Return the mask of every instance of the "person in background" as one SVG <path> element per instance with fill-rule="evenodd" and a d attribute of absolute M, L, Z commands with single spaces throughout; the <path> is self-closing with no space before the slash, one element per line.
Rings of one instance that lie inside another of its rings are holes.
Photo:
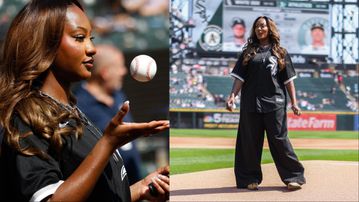
<path fill-rule="evenodd" d="M 302 53 L 307 54 L 329 54 L 329 48 L 325 43 L 325 32 L 324 27 L 322 24 L 318 23 L 314 23 L 311 27 L 310 35 L 311 37 L 311 43 L 303 48 Z"/>
<path fill-rule="evenodd" d="M 87 81 L 82 83 L 75 91 L 75 95 L 77 99 L 77 105 L 96 126 L 102 131 L 104 131 L 108 123 L 117 112 L 121 106 L 123 102 L 128 100 L 122 90 L 124 78 L 128 71 L 125 65 L 125 59 L 123 53 L 112 45 L 100 44 L 96 46 L 97 52 L 94 58 L 94 65 L 91 76 Z M 133 184 L 142 178 L 141 169 L 141 158 L 136 146 L 135 142 L 130 142 L 118 149 L 123 158 L 129 179 L 130 184 Z M 133 120 L 131 115 L 129 112 L 124 118 L 124 122 L 132 122 Z"/>
<path fill-rule="evenodd" d="M 232 19 L 231 26 L 232 31 L 232 35 L 228 37 L 224 40 L 223 47 L 224 50 L 227 51 L 241 51 L 247 41 L 245 36 L 246 32 L 246 25 L 244 20 L 240 18 L 236 17 L 237 18 Z"/>
<path fill-rule="evenodd" d="M 233 18 L 232 24 L 233 38 L 233 40 L 236 46 L 239 47 L 243 47 L 246 42 L 246 38 L 245 36 L 246 30 L 246 26 L 244 20 L 240 18 L 235 18 L 234 20 Z"/>

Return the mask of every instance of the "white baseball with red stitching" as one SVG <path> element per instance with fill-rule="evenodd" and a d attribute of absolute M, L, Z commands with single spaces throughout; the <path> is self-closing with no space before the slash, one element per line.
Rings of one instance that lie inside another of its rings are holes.
<path fill-rule="evenodd" d="M 146 82 L 152 80 L 155 75 L 157 70 L 157 66 L 155 60 L 151 57 L 147 55 L 137 55 L 132 61 L 130 65 L 130 72 L 132 77 L 136 80 L 142 82 Z"/>

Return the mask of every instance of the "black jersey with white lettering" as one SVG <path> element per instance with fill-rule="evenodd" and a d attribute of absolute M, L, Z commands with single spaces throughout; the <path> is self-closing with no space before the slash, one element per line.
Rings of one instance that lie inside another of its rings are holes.
<path fill-rule="evenodd" d="M 17 116 L 14 120 L 14 124 L 22 134 L 30 134 L 20 141 L 21 146 L 32 146 L 40 149 L 50 155 L 44 160 L 37 156 L 26 156 L 18 153 L 3 141 L 0 160 L 1 169 L 0 178 L 1 189 L 0 194 L 0 201 L 40 201 L 52 195 L 61 184 L 72 174 L 91 151 L 101 136 L 102 135 L 93 125 L 83 121 L 84 129 L 81 139 L 76 139 L 75 135 L 70 135 L 63 138 L 63 148 L 60 154 L 51 149 L 48 141 L 36 134 L 31 134 L 34 131 L 19 118 Z M 97 182 L 87 201 L 131 201 L 128 179 L 121 157 L 118 153 L 114 153 Z M 65 123 L 60 123 L 58 127 L 66 127 L 77 123 L 72 120 Z"/>
<path fill-rule="evenodd" d="M 271 52 L 271 48 L 266 49 L 259 49 L 255 57 L 250 60 L 246 66 L 242 65 L 243 54 L 241 54 L 231 74 L 231 76 L 244 82 L 241 91 L 241 101 L 240 110 L 251 112 L 266 113 L 271 112 L 286 106 L 287 100 L 285 85 L 297 77 L 289 55 L 286 53 L 285 60 L 285 68 L 282 70 L 279 69 L 278 60 Z"/>

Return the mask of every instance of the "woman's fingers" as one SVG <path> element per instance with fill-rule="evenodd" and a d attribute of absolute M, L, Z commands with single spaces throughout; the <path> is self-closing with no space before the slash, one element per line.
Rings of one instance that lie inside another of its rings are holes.
<path fill-rule="evenodd" d="M 230 101 L 227 101 L 226 105 L 226 109 L 229 111 L 233 111 L 233 107 L 232 109 L 233 104 L 233 100 L 228 100 Z"/>
<path fill-rule="evenodd" d="M 106 130 L 111 130 L 115 129 L 118 125 L 122 123 L 123 119 L 128 112 L 129 110 L 129 101 L 125 101 L 117 113 L 111 120 L 107 128 L 109 128 Z"/>
<path fill-rule="evenodd" d="M 170 173 L 170 168 L 168 165 L 166 166 L 161 167 L 156 170 L 157 172 L 158 173 L 163 175 L 167 175 L 167 177 Z"/>
<path fill-rule="evenodd" d="M 145 132 L 156 131 L 158 129 L 165 129 L 169 128 L 169 121 L 165 120 L 166 121 L 153 121 L 146 123 L 133 123 L 128 126 L 131 126 L 130 130 L 132 130 L 134 132 L 141 132 L 139 131 Z"/>
<path fill-rule="evenodd" d="M 226 108 L 227 110 L 232 112 L 233 111 L 233 107 L 232 107 L 234 103 L 235 99 L 234 93 L 231 93 L 231 94 L 228 99 L 226 103 Z"/>
<path fill-rule="evenodd" d="M 122 123 L 123 119 L 128 112 L 129 110 L 129 101 L 125 101 L 121 107 L 118 112 L 113 118 L 112 122 L 113 122 L 118 125 L 118 124 Z"/>
<path fill-rule="evenodd" d="M 148 199 L 155 201 L 163 201 L 168 200 L 170 188 L 170 183 L 169 174 L 170 170 L 169 166 L 165 166 L 159 168 L 155 171 L 148 175 L 144 180 L 144 185 L 148 187 L 147 194 L 148 192 Z"/>
<path fill-rule="evenodd" d="M 117 134 L 130 134 L 145 135 L 154 134 L 160 132 L 169 128 L 169 121 L 167 120 L 162 120 L 160 121 L 152 121 L 148 123 L 122 123 L 124 124 L 118 126 L 114 132 Z"/>
<path fill-rule="evenodd" d="M 159 176 L 155 176 L 157 177 L 153 177 L 151 180 L 153 184 L 157 190 L 159 194 L 163 195 L 164 194 L 167 192 L 169 192 L 169 184 L 168 184 L 160 179 Z"/>
<path fill-rule="evenodd" d="M 168 129 L 170 126 L 169 121 L 160 121 L 161 125 L 156 126 L 153 130 L 154 130 L 154 132 L 158 133 L 158 132 Z"/>
<path fill-rule="evenodd" d="M 158 178 L 164 182 L 169 185 L 170 181 L 169 177 L 164 175 L 158 175 Z"/>
<path fill-rule="evenodd" d="M 166 176 L 161 175 L 157 176 L 157 178 L 155 178 L 159 185 L 160 185 L 164 192 L 163 194 L 168 193 L 170 191 L 169 178 Z"/>
<path fill-rule="evenodd" d="M 301 109 L 300 108 L 296 106 L 292 106 L 292 110 L 295 115 L 300 116 L 301 114 Z"/>

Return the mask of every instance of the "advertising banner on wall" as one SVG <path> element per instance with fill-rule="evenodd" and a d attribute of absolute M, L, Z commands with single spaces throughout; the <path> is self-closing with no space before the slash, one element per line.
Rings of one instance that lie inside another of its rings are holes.
<path fill-rule="evenodd" d="M 303 114 L 300 116 L 296 116 L 293 114 L 288 114 L 288 129 L 291 130 L 328 130 L 335 131 L 336 129 L 336 115 L 334 114 Z"/>
<path fill-rule="evenodd" d="M 203 118 L 204 128 L 236 128 L 238 127 L 239 119 L 239 113 L 205 113 Z"/>
<path fill-rule="evenodd" d="M 337 128 L 336 121 L 337 123 L 337 118 L 335 114 L 303 114 L 300 116 L 296 116 L 292 114 L 288 114 L 287 120 L 289 130 L 310 130 L 335 131 Z M 239 113 L 223 113 L 217 112 L 219 113 L 205 113 L 203 120 L 203 124 L 204 128 L 228 128 L 234 129 L 238 128 L 239 118 Z"/>

